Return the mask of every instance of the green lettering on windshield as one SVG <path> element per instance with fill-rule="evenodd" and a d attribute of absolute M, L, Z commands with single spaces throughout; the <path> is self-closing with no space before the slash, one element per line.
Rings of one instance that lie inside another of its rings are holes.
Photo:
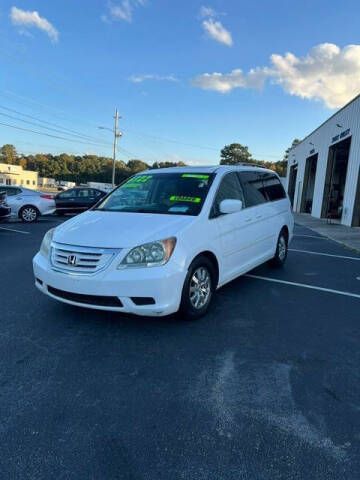
<path fill-rule="evenodd" d="M 209 175 L 201 174 L 184 174 L 183 173 L 182 178 L 194 178 L 198 179 L 207 180 L 209 177 Z"/>
<path fill-rule="evenodd" d="M 179 196 L 175 195 L 170 197 L 170 201 L 175 202 L 184 202 L 195 203 L 199 203 L 201 202 L 201 198 L 197 197 L 185 196 Z"/>
<path fill-rule="evenodd" d="M 140 175 L 131 179 L 131 183 L 137 182 L 138 183 L 145 183 L 151 179 L 153 177 L 150 175 Z"/>
<path fill-rule="evenodd" d="M 136 176 L 131 178 L 120 188 L 136 188 L 152 179 L 153 178 L 152 175 L 138 175 Z"/>

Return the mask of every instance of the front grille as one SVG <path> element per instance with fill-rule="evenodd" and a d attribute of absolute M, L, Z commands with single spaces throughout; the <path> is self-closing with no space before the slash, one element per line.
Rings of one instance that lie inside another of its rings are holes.
<path fill-rule="evenodd" d="M 89 247 L 82 247 L 62 244 L 53 242 L 51 250 L 51 263 L 53 268 L 69 274 L 91 275 L 100 272 L 106 268 L 120 251 L 120 249 L 97 248 Z"/>
<path fill-rule="evenodd" d="M 119 307 L 123 307 L 122 303 L 118 297 L 80 294 L 70 292 L 57 289 L 48 285 L 48 292 L 57 297 L 72 301 L 78 303 L 92 305 L 96 306 Z"/>

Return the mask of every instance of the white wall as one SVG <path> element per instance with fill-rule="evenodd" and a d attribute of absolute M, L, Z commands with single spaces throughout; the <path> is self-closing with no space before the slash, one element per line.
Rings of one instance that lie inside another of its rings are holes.
<path fill-rule="evenodd" d="M 348 163 L 345 192 L 344 195 L 344 210 L 342 218 L 342 223 L 346 225 L 351 226 L 360 162 L 360 97 L 357 98 L 351 102 L 327 121 L 299 144 L 290 151 L 289 155 L 286 184 L 286 188 L 288 189 L 290 167 L 297 163 L 298 169 L 294 202 L 294 210 L 298 211 L 300 207 L 300 200 L 302 192 L 306 159 L 314 153 L 318 153 L 317 167 L 313 202 L 312 215 L 320 219 L 323 197 L 328 157 L 329 151 L 329 147 L 351 136 L 351 144 Z M 331 140 L 336 136 L 347 130 L 350 129 L 349 134 L 334 142 Z M 341 125 L 340 129 L 337 124 Z M 313 153 L 309 152 L 314 149 Z M 299 190 L 299 182 L 301 183 Z"/>

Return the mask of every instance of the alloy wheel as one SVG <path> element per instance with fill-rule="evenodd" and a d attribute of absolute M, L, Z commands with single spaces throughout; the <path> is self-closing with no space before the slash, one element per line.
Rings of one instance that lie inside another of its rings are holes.
<path fill-rule="evenodd" d="M 35 209 L 31 207 L 27 207 L 22 211 L 21 215 L 24 221 L 29 222 L 33 222 L 37 217 L 37 213 Z"/>
<path fill-rule="evenodd" d="M 285 259 L 287 252 L 287 246 L 285 237 L 282 234 L 279 238 L 278 243 L 278 256 L 280 260 L 281 261 L 283 261 Z"/>
<path fill-rule="evenodd" d="M 194 308 L 199 309 L 203 308 L 207 303 L 209 299 L 211 292 L 211 276 L 209 272 L 206 268 L 202 266 L 196 269 L 191 277 L 189 293 L 191 303 Z"/>

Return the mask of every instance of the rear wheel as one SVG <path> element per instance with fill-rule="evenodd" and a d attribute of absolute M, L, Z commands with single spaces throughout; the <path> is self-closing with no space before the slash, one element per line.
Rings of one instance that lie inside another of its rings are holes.
<path fill-rule="evenodd" d="M 28 223 L 34 222 L 37 220 L 39 213 L 37 209 L 35 207 L 31 206 L 25 206 L 20 210 L 19 215 L 22 221 Z"/>
<path fill-rule="evenodd" d="M 276 251 L 274 258 L 270 260 L 269 264 L 274 267 L 282 267 L 285 263 L 287 258 L 288 250 L 288 239 L 287 232 L 283 229 L 280 233 L 278 239 Z"/>
<path fill-rule="evenodd" d="M 210 260 L 205 256 L 197 257 L 190 266 L 184 283 L 180 308 L 179 313 L 182 318 L 190 320 L 194 320 L 201 317 L 206 314 L 210 306 L 216 286 L 215 281 L 216 276 L 214 267 Z"/>

